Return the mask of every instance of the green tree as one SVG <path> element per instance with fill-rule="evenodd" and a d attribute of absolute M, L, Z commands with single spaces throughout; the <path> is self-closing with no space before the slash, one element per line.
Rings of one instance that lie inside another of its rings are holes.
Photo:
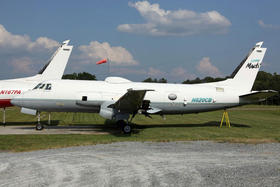
<path fill-rule="evenodd" d="M 158 80 L 156 79 L 157 78 L 153 79 L 150 77 L 142 81 L 143 82 L 157 83 L 167 83 L 167 79 L 163 78 L 162 78 Z"/>
<path fill-rule="evenodd" d="M 78 80 L 96 80 L 96 76 L 86 72 L 81 72 L 83 73 L 78 73 Z"/>
<path fill-rule="evenodd" d="M 83 73 L 80 73 L 76 74 L 78 73 L 67 74 L 63 75 L 62 79 L 66 79 L 77 80 L 96 80 L 96 76 L 86 72 L 81 72 Z"/>
<path fill-rule="evenodd" d="M 67 74 L 63 75 L 62 79 L 66 79 L 77 80 L 78 75 L 76 74 L 78 73 L 73 73 L 71 74 Z"/>

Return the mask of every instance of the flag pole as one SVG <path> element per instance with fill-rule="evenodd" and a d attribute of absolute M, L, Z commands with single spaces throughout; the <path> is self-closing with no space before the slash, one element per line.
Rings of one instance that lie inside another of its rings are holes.
<path fill-rule="evenodd" d="M 110 65 L 109 58 L 107 58 L 108 64 L 108 76 L 110 76 Z"/>
<path fill-rule="evenodd" d="M 110 66 L 109 62 L 108 61 L 109 61 L 109 58 L 106 58 L 101 60 L 97 62 L 96 61 L 96 65 L 101 65 L 99 64 L 107 63 L 108 62 L 108 76 L 110 75 Z"/>

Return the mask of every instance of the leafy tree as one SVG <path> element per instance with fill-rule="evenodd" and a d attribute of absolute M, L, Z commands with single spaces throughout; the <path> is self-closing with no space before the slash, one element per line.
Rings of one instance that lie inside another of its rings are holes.
<path fill-rule="evenodd" d="M 144 82 L 148 82 L 152 83 L 150 82 L 155 83 L 167 83 L 167 79 L 163 78 L 162 78 L 158 80 L 156 79 L 157 78 L 153 79 L 150 77 L 142 81 Z"/>
<path fill-rule="evenodd" d="M 71 74 L 67 74 L 63 75 L 62 79 L 67 79 L 76 80 L 78 76 L 77 77 L 77 73 L 73 73 Z"/>
<path fill-rule="evenodd" d="M 167 79 L 162 78 L 158 80 L 158 83 L 167 83 Z"/>
<path fill-rule="evenodd" d="M 96 80 L 96 76 L 86 72 L 82 72 L 84 73 L 78 73 L 78 80 Z"/>
<path fill-rule="evenodd" d="M 96 80 L 96 76 L 86 72 L 81 72 L 83 73 L 80 73 L 76 74 L 78 73 L 67 74 L 63 75 L 62 79 L 66 79 L 77 80 Z"/>

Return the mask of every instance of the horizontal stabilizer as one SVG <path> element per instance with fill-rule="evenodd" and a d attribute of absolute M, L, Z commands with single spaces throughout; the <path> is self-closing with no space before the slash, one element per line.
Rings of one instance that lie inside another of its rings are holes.
<path fill-rule="evenodd" d="M 239 96 L 240 98 L 251 101 L 262 101 L 268 98 L 278 94 L 278 92 L 273 90 L 261 90 L 263 91 L 258 91 L 243 95 Z"/>

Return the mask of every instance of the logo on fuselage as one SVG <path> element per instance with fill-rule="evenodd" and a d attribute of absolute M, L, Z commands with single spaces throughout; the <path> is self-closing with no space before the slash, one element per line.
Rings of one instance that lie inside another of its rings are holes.
<path fill-rule="evenodd" d="M 260 68 L 260 64 L 259 63 L 255 64 L 251 63 L 249 63 L 246 65 L 246 69 L 247 68 L 251 69 Z"/>
<path fill-rule="evenodd" d="M 246 65 L 246 69 L 247 68 L 251 69 L 260 68 L 260 62 L 259 64 L 260 60 L 261 59 L 253 59 Z"/>
<path fill-rule="evenodd" d="M 21 90 L 1 90 L 0 93 L 0 95 L 17 95 L 21 94 Z"/>
<path fill-rule="evenodd" d="M 213 99 L 211 98 L 193 98 L 191 102 L 194 103 L 209 103 L 213 102 Z"/>

